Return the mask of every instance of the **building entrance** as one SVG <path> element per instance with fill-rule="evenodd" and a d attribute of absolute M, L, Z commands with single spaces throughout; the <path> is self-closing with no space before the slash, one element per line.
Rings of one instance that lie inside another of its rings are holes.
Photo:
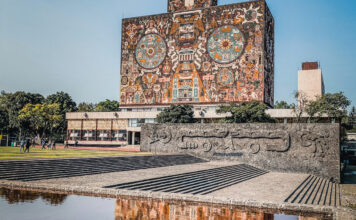
<path fill-rule="evenodd" d="M 140 145 L 140 140 L 141 136 L 140 132 L 130 131 L 128 131 L 128 144 L 131 145 Z"/>

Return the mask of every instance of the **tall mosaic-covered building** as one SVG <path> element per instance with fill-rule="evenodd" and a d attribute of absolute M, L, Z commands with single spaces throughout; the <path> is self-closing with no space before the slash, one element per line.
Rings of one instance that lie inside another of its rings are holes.
<path fill-rule="evenodd" d="M 216 104 L 256 100 L 273 106 L 274 86 L 274 20 L 264 0 L 254 1 L 221 6 L 217 6 L 217 0 L 168 0 L 168 13 L 156 15 L 124 19 L 122 23 L 122 50 L 120 103 L 121 107 L 156 105 L 164 105 L 184 103 L 195 104 Z"/>

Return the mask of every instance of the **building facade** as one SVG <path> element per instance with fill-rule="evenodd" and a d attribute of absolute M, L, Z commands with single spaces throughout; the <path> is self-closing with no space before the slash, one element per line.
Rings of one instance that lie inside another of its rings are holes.
<path fill-rule="evenodd" d="M 254 1 L 229 5 L 217 6 L 216 0 L 168 0 L 168 13 L 164 14 L 122 19 L 122 44 L 120 106 L 125 107 L 156 105 L 166 105 L 184 103 L 195 104 L 216 104 L 256 100 L 272 106 L 274 94 L 274 20 L 264 0 Z"/>
<path fill-rule="evenodd" d="M 168 8 L 168 13 L 156 15 L 123 19 L 122 23 L 120 112 L 95 113 L 67 113 L 68 130 L 67 135 L 69 144 L 74 144 L 77 140 L 80 145 L 105 145 L 112 146 L 140 144 L 140 124 L 145 123 L 153 123 L 157 115 L 165 108 L 173 104 L 190 104 L 194 106 L 195 117 L 202 122 L 215 122 L 227 115 L 216 115 L 216 109 L 220 104 L 255 100 L 273 107 L 274 99 L 274 19 L 264 0 L 259 0 L 227 5 L 217 6 L 217 0 L 167 0 Z"/>

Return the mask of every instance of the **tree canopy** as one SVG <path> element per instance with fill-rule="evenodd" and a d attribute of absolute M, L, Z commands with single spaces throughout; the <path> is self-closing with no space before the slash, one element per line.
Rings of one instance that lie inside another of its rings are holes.
<path fill-rule="evenodd" d="M 19 111 L 19 114 L 18 118 L 21 124 L 26 124 L 30 129 L 30 135 L 36 135 L 41 137 L 45 137 L 54 136 L 53 130 L 61 126 L 63 120 L 63 116 L 60 111 L 60 105 L 56 103 L 54 104 L 49 104 L 43 103 L 45 104 L 27 104 L 23 109 Z"/>
<path fill-rule="evenodd" d="M 220 122 L 225 123 L 274 123 L 275 119 L 271 118 L 268 114 L 264 113 L 267 108 L 268 107 L 264 104 L 256 101 L 253 101 L 249 102 L 243 102 L 239 104 L 233 103 L 229 105 L 225 105 L 219 106 L 219 108 L 215 111 L 219 114 L 224 113 L 230 113 L 230 116 L 228 116 L 221 120 Z"/>
<path fill-rule="evenodd" d="M 115 100 L 111 100 L 107 99 L 106 100 L 98 103 L 95 108 L 95 111 L 100 112 L 106 112 L 119 111 L 119 102 Z"/>
<path fill-rule="evenodd" d="M 0 106 L 0 134 L 4 134 L 6 133 L 7 135 L 8 131 L 8 125 L 9 123 L 7 111 L 3 109 Z"/>
<path fill-rule="evenodd" d="M 320 97 L 316 100 L 314 101 L 310 101 L 306 109 L 307 112 L 310 117 L 314 120 L 318 120 L 324 115 L 329 118 L 337 119 L 340 123 L 342 118 L 347 117 L 347 108 L 350 104 L 350 101 L 344 96 L 345 95 L 341 92 L 337 93 L 333 93 L 335 94 L 328 93 Z"/>
<path fill-rule="evenodd" d="M 44 99 L 42 95 L 34 93 L 29 93 L 21 91 L 13 93 L 7 93 L 3 91 L 2 90 L 0 97 L 0 106 L 2 110 L 6 112 L 7 116 L 3 116 L 8 119 L 6 119 L 8 123 L 7 127 L 8 131 L 8 132 L 12 132 L 15 133 L 19 132 L 21 133 L 22 128 L 20 122 L 18 118 L 19 111 L 27 104 L 34 104 L 43 103 Z"/>
<path fill-rule="evenodd" d="M 67 112 L 73 112 L 77 110 L 76 104 L 73 100 L 71 96 L 67 93 L 63 92 L 57 92 L 57 93 L 50 95 L 45 99 L 45 103 L 50 104 L 58 104 L 59 106 L 59 110 L 61 114 L 65 114 Z"/>
<path fill-rule="evenodd" d="M 156 119 L 158 123 L 195 123 L 193 107 L 190 105 L 171 105 L 170 107 L 165 109 L 160 113 L 158 114 L 157 119 Z"/>
<path fill-rule="evenodd" d="M 94 112 L 95 110 L 95 105 L 92 103 L 91 103 L 82 102 L 78 104 L 78 112 Z"/>
<path fill-rule="evenodd" d="M 275 109 L 291 109 L 293 106 L 289 104 L 285 101 L 277 101 L 275 105 L 274 106 Z"/>

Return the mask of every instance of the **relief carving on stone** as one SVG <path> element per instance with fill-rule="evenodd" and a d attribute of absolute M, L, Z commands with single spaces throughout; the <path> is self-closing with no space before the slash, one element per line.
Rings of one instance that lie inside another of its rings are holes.
<path fill-rule="evenodd" d="M 161 141 L 164 145 L 170 143 L 174 138 L 178 143 L 180 150 L 202 150 L 206 153 L 210 152 L 229 151 L 234 152 L 248 149 L 249 153 L 256 154 L 262 150 L 270 152 L 287 152 L 290 148 L 290 134 L 285 131 L 266 131 L 262 130 L 258 131 L 250 131 L 242 130 L 232 131 L 225 129 L 215 129 L 208 131 L 190 131 L 186 132 L 174 131 L 172 135 L 172 130 L 168 129 L 155 129 L 149 136 L 151 145 Z"/>

